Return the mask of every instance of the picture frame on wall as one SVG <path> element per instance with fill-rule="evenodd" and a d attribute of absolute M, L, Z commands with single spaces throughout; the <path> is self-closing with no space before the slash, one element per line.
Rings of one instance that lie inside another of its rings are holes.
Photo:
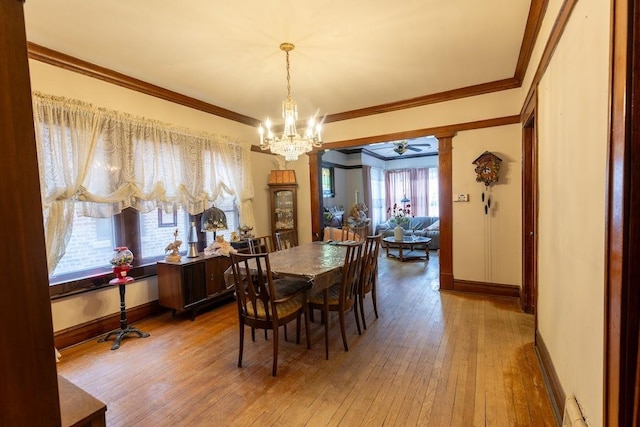
<path fill-rule="evenodd" d="M 172 213 L 166 213 L 163 209 L 158 208 L 158 227 L 177 227 L 177 213 L 175 208 Z"/>

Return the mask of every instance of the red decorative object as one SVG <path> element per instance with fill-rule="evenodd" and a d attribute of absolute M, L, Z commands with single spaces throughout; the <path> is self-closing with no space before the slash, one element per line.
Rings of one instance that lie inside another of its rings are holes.
<path fill-rule="evenodd" d="M 125 278 L 128 274 L 129 271 L 131 267 L 128 263 L 124 265 L 114 265 L 113 267 L 113 271 L 116 276 L 116 278 Z"/>
<path fill-rule="evenodd" d="M 131 263 L 133 262 L 133 255 L 131 251 L 125 246 L 124 246 L 114 248 L 115 255 L 113 257 L 110 262 L 113 266 L 113 271 L 117 279 L 124 279 L 126 278 L 131 267 Z"/>

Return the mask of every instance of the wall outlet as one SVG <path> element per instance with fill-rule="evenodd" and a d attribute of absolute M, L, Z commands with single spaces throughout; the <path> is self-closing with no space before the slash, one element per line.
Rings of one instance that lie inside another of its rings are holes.
<path fill-rule="evenodd" d="M 469 200 L 469 196 L 468 194 L 464 194 L 460 193 L 462 194 L 456 194 L 454 197 L 454 202 L 468 202 Z"/>

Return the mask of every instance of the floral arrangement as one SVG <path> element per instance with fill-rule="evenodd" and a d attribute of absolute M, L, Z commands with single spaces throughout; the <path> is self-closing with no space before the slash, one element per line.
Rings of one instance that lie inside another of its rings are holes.
<path fill-rule="evenodd" d="M 227 228 L 227 226 L 225 220 L 221 219 L 217 219 L 212 217 L 210 217 L 203 222 L 203 229 L 209 232 L 211 232 L 223 229 L 223 230 Z"/>
<path fill-rule="evenodd" d="M 387 214 L 398 224 L 407 223 L 409 222 L 411 213 L 410 209 L 411 205 L 407 204 L 401 209 L 397 204 L 394 204 L 393 207 L 389 207 L 387 210 Z"/>
<path fill-rule="evenodd" d="M 116 253 L 110 261 L 111 264 L 115 266 L 129 266 L 133 261 L 133 255 L 131 251 L 125 246 L 113 248 Z"/>

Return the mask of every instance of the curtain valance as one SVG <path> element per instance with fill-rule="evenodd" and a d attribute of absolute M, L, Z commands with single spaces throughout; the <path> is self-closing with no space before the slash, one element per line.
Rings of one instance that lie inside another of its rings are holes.
<path fill-rule="evenodd" d="M 254 219 L 251 203 L 254 193 L 250 171 L 250 146 L 223 136 L 181 128 L 165 123 L 91 105 L 85 102 L 37 93 L 33 94 L 36 135 L 49 265 L 50 273 L 64 253 L 64 248 L 71 234 L 74 207 L 80 203 L 82 215 L 94 217 L 109 217 L 130 206 L 144 213 L 159 208 L 169 212 L 180 205 L 191 214 L 201 213 L 221 196 L 230 196 L 235 198 L 244 224 L 253 225 Z"/>

